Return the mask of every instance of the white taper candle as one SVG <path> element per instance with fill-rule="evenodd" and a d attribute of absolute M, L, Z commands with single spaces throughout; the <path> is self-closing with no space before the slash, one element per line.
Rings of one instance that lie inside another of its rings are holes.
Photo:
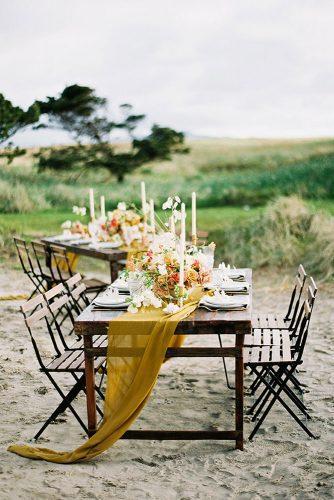
<path fill-rule="evenodd" d="M 196 211 L 196 193 L 194 192 L 192 192 L 192 240 L 194 244 L 196 244 L 197 234 L 197 230 Z"/>
<path fill-rule="evenodd" d="M 104 219 L 106 218 L 105 205 L 105 197 L 102 195 L 100 198 L 100 206 L 101 214 L 101 218 Z"/>
<path fill-rule="evenodd" d="M 150 199 L 150 224 L 152 232 L 155 232 L 155 219 L 154 204 L 154 200 L 152 199 Z"/>
<path fill-rule="evenodd" d="M 89 190 L 89 194 L 90 212 L 90 218 L 92 222 L 95 218 L 95 214 L 94 199 L 94 191 L 91 187 Z"/>
<path fill-rule="evenodd" d="M 146 191 L 145 182 L 143 181 L 141 181 L 141 195 L 142 207 L 142 211 L 145 219 L 146 209 L 147 211 L 146 198 Z"/>
<path fill-rule="evenodd" d="M 181 288 L 181 290 L 183 290 L 184 282 L 184 273 L 185 241 L 185 216 L 186 218 L 185 209 L 185 205 L 183 202 L 181 205 L 181 223 L 180 244 L 180 262 L 179 281 L 179 285 Z"/>

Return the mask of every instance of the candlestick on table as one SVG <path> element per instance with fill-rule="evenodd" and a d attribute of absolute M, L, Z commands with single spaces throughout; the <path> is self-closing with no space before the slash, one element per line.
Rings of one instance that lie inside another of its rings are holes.
<path fill-rule="evenodd" d="M 144 246 L 146 244 L 147 226 L 147 212 L 146 193 L 146 189 L 145 182 L 141 180 L 141 199 L 142 203 L 143 221 L 143 242 Z"/>
<path fill-rule="evenodd" d="M 186 218 L 185 209 L 185 205 L 183 202 L 181 205 L 181 222 L 180 245 L 180 262 L 179 277 L 180 299 L 180 305 L 182 308 L 183 304 L 184 282 L 184 269 L 185 247 L 185 216 Z"/>
<path fill-rule="evenodd" d="M 91 187 L 89 190 L 89 194 L 90 212 L 90 220 L 93 221 L 95 220 L 95 214 L 94 197 L 94 191 Z"/>
<path fill-rule="evenodd" d="M 105 197 L 102 195 L 100 198 L 100 205 L 101 215 L 101 219 L 104 220 L 106 219 L 105 204 Z"/>
<path fill-rule="evenodd" d="M 194 192 L 192 192 L 192 241 L 193 245 L 197 245 L 197 230 L 196 211 L 196 193 Z"/>
<path fill-rule="evenodd" d="M 150 224 L 152 232 L 155 233 L 155 219 L 154 204 L 154 200 L 152 199 L 150 199 Z"/>
<path fill-rule="evenodd" d="M 174 236 L 175 234 L 175 225 L 174 216 L 172 215 L 169 219 L 169 223 L 170 231 Z"/>

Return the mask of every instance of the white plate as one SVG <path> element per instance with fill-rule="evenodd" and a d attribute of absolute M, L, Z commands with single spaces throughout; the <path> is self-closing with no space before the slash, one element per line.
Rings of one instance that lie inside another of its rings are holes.
<path fill-rule="evenodd" d="M 249 285 L 245 283 L 238 283 L 228 284 L 220 283 L 215 284 L 213 283 L 209 283 L 205 285 L 205 289 L 206 288 L 210 290 L 218 288 L 226 292 L 244 292 L 249 291 Z"/>
<path fill-rule="evenodd" d="M 122 244 L 122 242 L 97 242 L 96 243 L 92 243 L 88 246 L 91 248 L 99 249 L 114 249 L 119 248 Z"/>
<path fill-rule="evenodd" d="M 111 284 L 110 288 L 115 288 L 119 290 L 120 291 L 129 291 L 129 287 L 127 282 L 120 278 L 118 278 Z"/>
<path fill-rule="evenodd" d="M 104 295 L 106 296 L 101 295 L 93 300 L 93 304 L 95 304 L 101 306 L 105 306 L 103 305 L 110 306 L 114 306 L 116 307 L 121 305 L 125 305 L 126 303 L 124 296 L 119 296 L 113 297 L 109 295 Z"/>
<path fill-rule="evenodd" d="M 69 241 L 78 239 L 82 238 L 80 234 L 61 234 L 48 238 L 51 240 L 56 242 Z"/>
<path fill-rule="evenodd" d="M 222 297 L 222 299 L 218 301 L 218 299 L 213 296 L 214 297 L 208 296 L 204 296 L 201 301 L 201 305 L 202 304 L 209 307 L 220 308 L 236 308 L 245 307 L 248 305 L 248 301 L 242 300 L 236 300 L 235 297 Z"/>

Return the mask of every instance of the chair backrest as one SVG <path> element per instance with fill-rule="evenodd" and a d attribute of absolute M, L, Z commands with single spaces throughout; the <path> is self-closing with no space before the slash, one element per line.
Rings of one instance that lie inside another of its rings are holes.
<path fill-rule="evenodd" d="M 303 354 L 307 339 L 309 330 L 310 319 L 311 319 L 313 305 L 310 303 L 310 299 L 314 304 L 315 296 L 310 296 L 310 298 L 306 298 L 301 309 L 300 314 L 300 320 L 298 328 L 298 332 L 295 343 L 293 347 L 295 354 L 294 360 L 299 362 L 302 361 Z"/>
<path fill-rule="evenodd" d="M 25 240 L 15 237 L 13 237 L 19 259 L 22 268 L 24 272 L 24 273 L 28 274 L 33 273 L 33 266 L 32 262 L 31 257 L 29 254 L 29 250 Z"/>
<path fill-rule="evenodd" d="M 90 302 L 86 294 L 86 285 L 82 282 L 82 278 L 80 274 L 81 273 L 77 273 L 63 283 L 66 287 L 67 291 L 71 298 L 74 309 L 79 314 L 88 306 Z"/>
<path fill-rule="evenodd" d="M 302 295 L 306 280 L 307 276 L 303 265 L 301 263 L 298 267 L 297 272 L 294 283 L 294 286 L 291 295 L 286 315 L 285 316 L 285 320 L 290 322 L 290 329 L 292 329 L 297 316 L 300 305 Z"/>
<path fill-rule="evenodd" d="M 44 243 L 37 241 L 32 241 L 31 243 L 39 270 L 42 276 L 49 277 L 47 278 L 52 277 L 52 273 L 50 261 L 50 256 Z"/>
<path fill-rule="evenodd" d="M 40 352 L 39 343 L 37 339 L 36 330 L 36 326 L 40 324 L 41 320 L 47 317 L 50 313 L 44 298 L 42 294 L 39 294 L 34 297 L 23 304 L 20 308 L 24 318 L 32 343 L 36 356 L 41 368 L 44 368 L 44 363 L 43 358 Z"/>
<path fill-rule="evenodd" d="M 60 279 L 63 282 L 68 279 L 69 276 L 73 276 L 73 274 L 67 252 L 65 248 L 52 244 L 49 248 L 51 255 L 51 261 L 55 266 Z"/>

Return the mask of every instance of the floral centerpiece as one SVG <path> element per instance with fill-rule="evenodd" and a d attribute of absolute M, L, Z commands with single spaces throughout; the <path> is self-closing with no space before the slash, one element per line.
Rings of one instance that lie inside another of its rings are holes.
<path fill-rule="evenodd" d="M 107 242 L 119 242 L 129 247 L 133 246 L 136 241 L 142 241 L 144 228 L 141 215 L 133 208 L 128 208 L 124 202 L 120 202 L 115 210 L 108 212 L 106 217 L 102 217 L 90 224 L 90 231 L 94 234 L 98 241 Z"/>
<path fill-rule="evenodd" d="M 143 306 L 164 307 L 165 312 L 175 312 L 178 308 L 180 299 L 186 300 L 193 288 L 203 286 L 211 280 L 211 269 L 204 254 L 198 249 L 192 246 L 188 247 L 184 255 L 184 280 L 182 288 L 180 284 L 180 245 L 177 237 L 172 232 L 165 232 L 156 236 L 147 251 L 137 258 L 133 258 L 129 264 L 128 269 L 123 272 L 123 277 L 130 282 L 137 281 L 137 291 L 132 294 L 128 311 L 137 312 L 139 307 Z"/>
<path fill-rule="evenodd" d="M 84 238 L 89 236 L 88 224 L 84 224 L 79 220 L 73 221 L 67 220 L 62 223 L 61 227 L 64 233 L 72 234 L 76 235 L 80 235 Z M 73 206 L 72 208 L 73 214 L 83 217 L 86 215 L 86 207 Z"/>

